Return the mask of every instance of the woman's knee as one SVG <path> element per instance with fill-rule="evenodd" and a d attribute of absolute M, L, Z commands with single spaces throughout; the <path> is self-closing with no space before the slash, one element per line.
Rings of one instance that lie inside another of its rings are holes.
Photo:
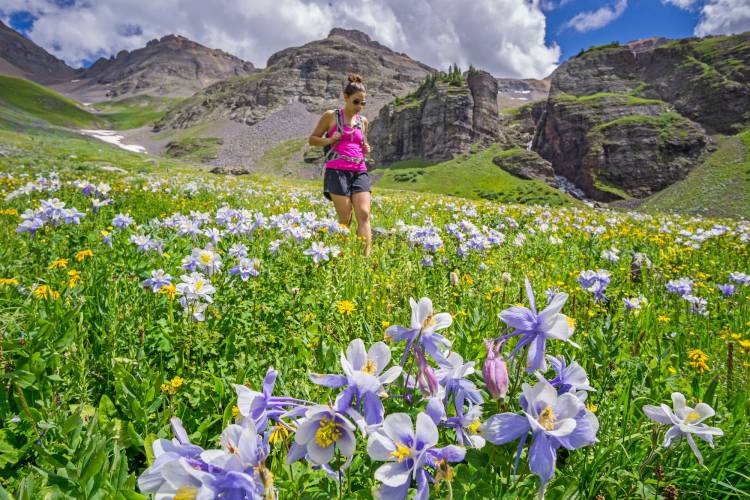
<path fill-rule="evenodd" d="M 359 223 L 365 222 L 369 222 L 370 218 L 370 207 L 355 207 L 355 215 Z"/>

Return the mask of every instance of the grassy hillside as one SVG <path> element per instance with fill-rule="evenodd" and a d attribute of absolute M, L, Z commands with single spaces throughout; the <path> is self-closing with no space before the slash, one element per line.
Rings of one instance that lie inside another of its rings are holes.
<path fill-rule="evenodd" d="M 76 102 L 50 89 L 27 80 L 8 76 L 0 75 L 0 122 L 6 122 L 5 128 L 13 127 L 13 124 L 20 125 L 26 125 L 41 121 L 54 125 L 75 128 L 102 128 L 107 127 L 107 121 L 80 108 Z"/>
<path fill-rule="evenodd" d="M 736 136 L 717 136 L 717 150 L 705 163 L 697 168 L 685 179 L 648 198 L 640 208 L 649 211 L 670 211 L 707 216 L 738 217 L 750 218 L 750 128 Z"/>
<path fill-rule="evenodd" d="M 118 130 L 123 130 L 141 127 L 145 125 L 150 125 L 162 117 L 170 106 L 179 104 L 183 99 L 168 98 L 155 96 L 141 95 L 143 96 L 135 96 L 115 101 L 96 104 L 96 108 L 102 111 L 101 116 L 111 123 L 111 127 Z"/>
<path fill-rule="evenodd" d="M 501 169 L 492 162 L 492 158 L 501 152 L 497 144 L 480 151 L 474 150 L 448 161 L 432 164 L 418 160 L 397 163 L 386 168 L 378 169 L 374 172 L 383 174 L 376 183 L 376 187 L 438 193 L 477 199 L 485 199 L 503 202 L 545 204 L 552 206 L 566 205 L 576 201 L 540 181 L 525 180 L 515 177 Z"/>

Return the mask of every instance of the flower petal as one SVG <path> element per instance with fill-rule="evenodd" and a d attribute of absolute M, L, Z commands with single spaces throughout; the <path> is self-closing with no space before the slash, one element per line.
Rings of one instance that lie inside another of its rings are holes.
<path fill-rule="evenodd" d="M 652 420 L 664 424 L 671 424 L 672 422 L 669 416 L 660 406 L 648 405 L 644 405 L 642 409 L 643 409 L 644 414 Z"/>
<path fill-rule="evenodd" d="M 492 416 L 479 427 L 479 433 L 488 441 L 496 445 L 506 444 L 517 439 L 523 435 L 529 432 L 529 424 L 527 419 L 523 416 L 512 413 L 503 413 Z"/>
<path fill-rule="evenodd" d="M 376 369 L 375 375 L 379 375 L 389 363 L 391 359 L 391 352 L 389 347 L 383 342 L 377 342 L 371 346 L 367 354 L 367 358 L 375 363 Z"/>
<path fill-rule="evenodd" d="M 397 487 L 410 482 L 410 470 L 407 465 L 407 461 L 402 462 L 391 462 L 381 465 L 375 472 L 375 479 L 390 487 Z"/>
<path fill-rule="evenodd" d="M 414 433 L 411 419 L 408 414 L 402 413 L 394 413 L 385 417 L 383 429 L 386 434 L 394 443 L 401 444 L 412 444 L 414 441 Z"/>
<path fill-rule="evenodd" d="M 392 440 L 387 437 L 384 432 L 378 431 L 371 434 L 368 439 L 367 450 L 371 459 L 377 461 L 388 461 L 392 459 L 390 454 L 396 450 L 396 448 Z"/>
<path fill-rule="evenodd" d="M 528 460 L 531 471 L 538 476 L 543 484 L 548 483 L 554 477 L 556 457 L 556 452 L 550 439 L 542 432 L 535 434 L 533 441 L 529 449 Z"/>
<path fill-rule="evenodd" d="M 416 426 L 416 446 L 418 449 L 431 448 L 437 443 L 439 438 L 437 426 L 433 421 L 430 416 L 425 413 L 421 412 L 417 415 Z"/>
<path fill-rule="evenodd" d="M 357 338 L 350 342 L 347 348 L 346 357 L 353 370 L 361 370 L 366 366 L 367 360 L 367 355 L 364 344 L 362 339 Z"/>
<path fill-rule="evenodd" d="M 524 331 L 533 331 L 536 326 L 536 317 L 531 310 L 522 306 L 513 306 L 500 313 L 500 319 L 514 329 Z"/>
<path fill-rule="evenodd" d="M 315 374 L 311 373 L 309 376 L 310 380 L 315 384 L 325 386 L 325 387 L 336 388 L 344 386 L 347 382 L 347 378 L 343 375 L 329 374 Z"/>

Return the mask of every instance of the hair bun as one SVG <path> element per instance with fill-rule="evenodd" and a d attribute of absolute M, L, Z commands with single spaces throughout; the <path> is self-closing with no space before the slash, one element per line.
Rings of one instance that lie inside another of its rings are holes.
<path fill-rule="evenodd" d="M 358 74 L 354 73 L 350 73 L 349 75 L 348 73 L 348 81 L 352 83 L 363 83 L 363 81 L 362 77 Z"/>

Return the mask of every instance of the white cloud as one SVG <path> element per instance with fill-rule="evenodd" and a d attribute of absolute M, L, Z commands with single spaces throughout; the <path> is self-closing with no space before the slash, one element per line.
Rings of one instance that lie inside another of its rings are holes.
<path fill-rule="evenodd" d="M 502 77 L 544 77 L 556 68 L 561 49 L 555 44 L 545 44 L 546 20 L 538 0 L 475 0 L 465 3 L 448 0 L 351 0 L 340 2 L 333 0 L 225 0 L 210 2 L 203 0 L 109 0 L 105 2 L 76 2 L 73 6 L 62 8 L 43 0 L 3 0 L 3 14 L 21 10 L 29 11 L 38 18 L 28 35 L 35 42 L 76 68 L 85 60 L 112 55 L 123 49 L 132 50 L 143 46 L 150 40 L 172 33 L 179 34 L 212 48 L 219 48 L 264 68 L 269 56 L 282 49 L 325 37 L 332 27 L 361 29 L 379 42 L 432 66 L 443 69 L 455 62 L 465 68 L 471 64 Z"/>
<path fill-rule="evenodd" d="M 572 2 L 574 0 L 541 0 L 540 7 L 545 11 L 549 11 L 558 9 Z"/>
<path fill-rule="evenodd" d="M 671 4 L 681 9 L 686 10 L 690 10 L 693 6 L 699 2 L 699 0 L 660 0 L 663 5 Z"/>
<path fill-rule="evenodd" d="M 627 0 L 618 0 L 614 6 L 605 6 L 593 11 L 587 11 L 579 13 L 564 24 L 562 28 L 571 28 L 579 32 L 583 33 L 602 28 L 618 18 L 622 15 L 627 7 Z"/>
<path fill-rule="evenodd" d="M 750 2 L 747 0 L 708 0 L 703 6 L 701 10 L 700 21 L 696 26 L 694 32 L 698 36 L 705 36 L 711 34 L 733 34 L 742 33 L 750 30 Z"/>

